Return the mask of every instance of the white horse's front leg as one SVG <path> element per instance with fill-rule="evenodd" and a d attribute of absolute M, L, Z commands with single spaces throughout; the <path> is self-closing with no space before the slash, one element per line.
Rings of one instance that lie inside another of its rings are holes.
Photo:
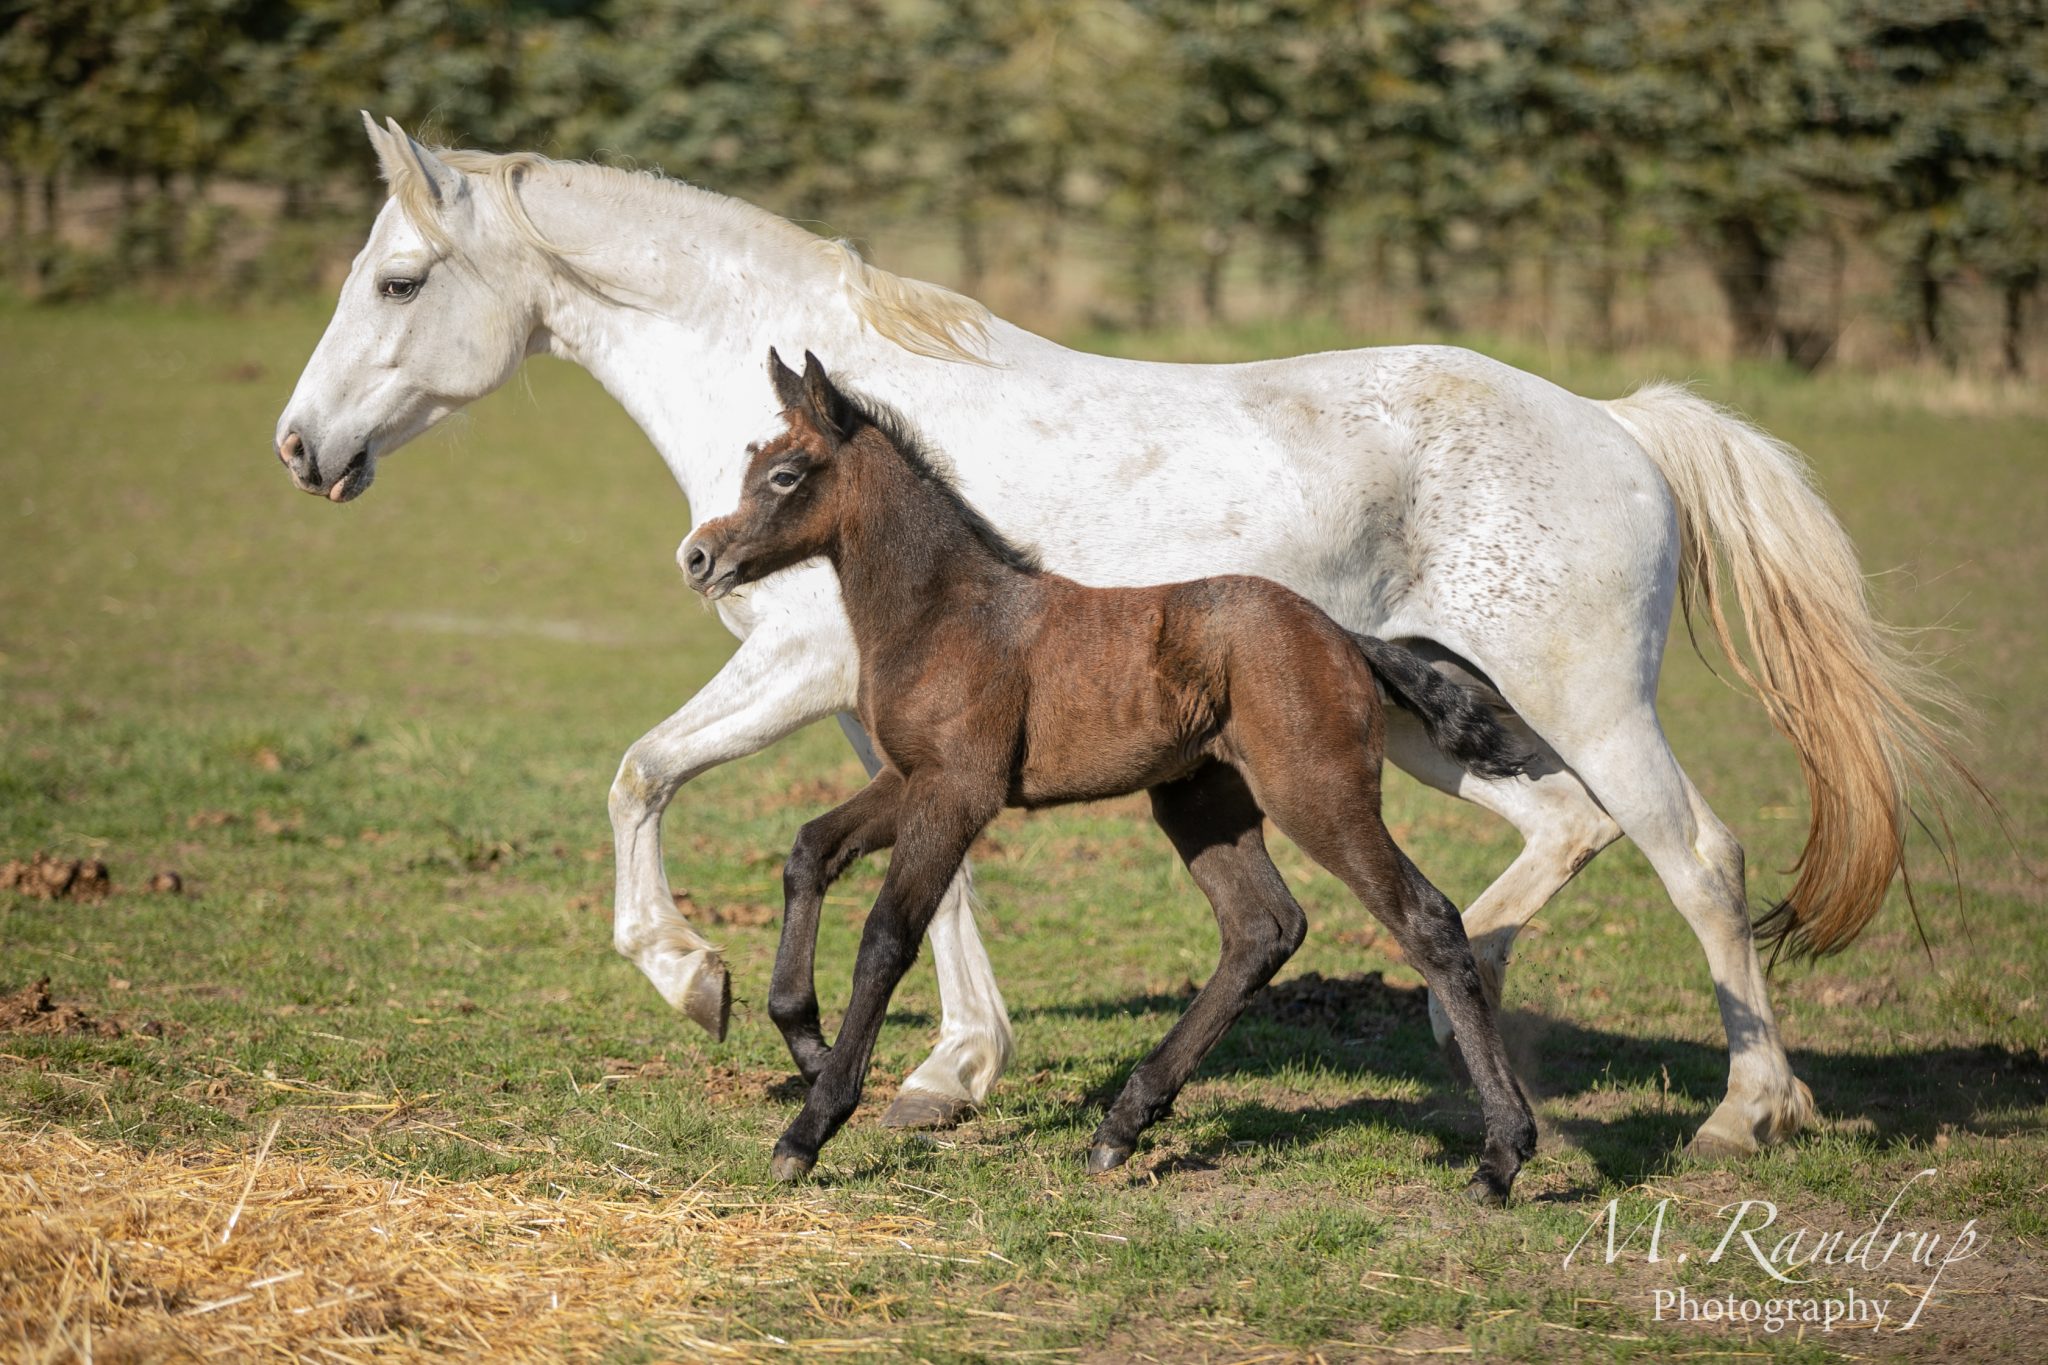
<path fill-rule="evenodd" d="M 683 708 L 642 737 L 626 752 L 608 798 L 616 856 L 614 948 L 640 968 L 670 1004 L 722 1041 L 729 1020 L 730 986 L 721 952 L 693 929 L 676 908 L 662 857 L 661 816 L 682 785 L 707 769 L 754 753 L 798 729 L 853 703 L 857 665 L 846 635 L 785 618 L 759 624 L 728 663 Z"/>
<path fill-rule="evenodd" d="M 949 1127 L 979 1105 L 1011 1059 L 1013 1042 L 1005 1005 L 977 931 L 973 913 L 972 872 L 964 861 L 928 929 L 938 979 L 941 1007 L 940 1037 L 931 1055 L 911 1073 L 880 1121 L 886 1126 L 911 1129 Z M 864 729 L 851 714 L 841 713 L 839 722 L 871 777 L 881 764 Z"/>

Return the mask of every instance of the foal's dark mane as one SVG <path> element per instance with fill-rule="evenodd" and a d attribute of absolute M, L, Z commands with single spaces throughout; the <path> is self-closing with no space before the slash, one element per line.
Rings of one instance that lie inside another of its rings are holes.
<path fill-rule="evenodd" d="M 939 493 L 978 542 L 1006 567 L 1031 576 L 1045 572 L 1038 551 L 1007 539 L 960 491 L 952 476 L 935 463 L 924 440 L 903 415 L 882 403 L 841 389 L 841 394 L 852 408 L 857 419 L 875 428 L 923 484 Z"/>

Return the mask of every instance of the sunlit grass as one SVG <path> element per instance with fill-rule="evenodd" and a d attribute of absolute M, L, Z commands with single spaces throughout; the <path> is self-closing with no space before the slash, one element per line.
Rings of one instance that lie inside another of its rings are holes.
<path fill-rule="evenodd" d="M 610 948 L 606 789 L 621 750 L 716 671 L 732 642 L 680 587 L 671 558 L 686 510 L 643 438 L 585 376 L 551 362 L 382 468 L 375 494 L 339 512 L 292 491 L 267 448 L 272 424 L 323 321 L 316 308 L 233 316 L 115 308 L 0 316 L 0 860 L 40 850 L 106 859 L 121 890 L 98 905 L 0 897 L 0 992 L 48 973 L 56 996 L 128 1024 L 123 1038 L 0 1035 L 0 1106 L 18 1120 L 152 1149 L 256 1142 L 275 1119 L 290 1150 L 329 1162 L 462 1180 L 497 1174 L 605 1194 L 694 1183 L 764 1190 L 767 1148 L 792 1107 L 786 1059 L 762 1008 L 775 925 L 722 926 L 740 1000 L 726 1045 L 691 1031 Z M 1915 1207 L 1920 1224 L 1978 1218 L 1994 1242 L 1979 1271 L 2021 1266 L 2040 1236 L 2047 939 L 2039 878 L 1977 814 L 1960 820 L 1962 906 L 1927 845 L 1914 854 L 1931 961 L 1901 900 L 1847 956 L 1775 980 L 1786 1037 L 1833 1127 L 1737 1171 L 1691 1167 L 1676 1150 L 1721 1092 L 1726 1058 L 1702 958 L 1638 855 L 1619 846 L 1583 872 L 1520 943 L 1509 999 L 1550 1137 L 1507 1214 L 1467 1210 L 1457 1196 L 1479 1128 L 1414 1013 L 1321 1026 L 1252 1021 L 1225 1040 L 1125 1183 L 1084 1181 L 1077 1160 L 1105 1092 L 1164 1030 L 1216 958 L 1210 915 L 1135 801 L 1000 820 L 979 859 L 987 939 L 1017 1026 L 1019 1057 L 981 1118 L 932 1142 L 856 1123 L 826 1152 L 824 1192 L 848 1210 L 884 1190 L 1004 1260 L 863 1268 L 847 1285 L 864 1330 L 923 1337 L 938 1357 L 975 1313 L 1007 1313 L 1009 1346 L 1224 1356 L 1273 1343 L 1338 1353 L 1371 1342 L 1537 1357 L 1665 1349 L 1613 1338 L 1646 1331 L 1647 1272 L 1559 1267 L 1594 1208 L 1642 1181 L 1684 1193 L 1687 1235 L 1705 1238 L 1726 1198 L 1771 1197 L 1810 1222 L 1867 1220 L 1872 1199 L 1925 1165 L 1945 1174 Z M 1881 381 L 1679 369 L 1807 450 L 1896 620 L 1945 624 L 1954 671 L 1986 715 L 1976 754 L 2032 864 L 2043 862 L 2042 444 L 2036 418 L 2002 408 L 1929 410 Z M 691 784 L 667 822 L 673 881 L 707 908 L 774 904 L 780 858 L 797 824 L 861 777 L 833 726 Z M 1804 827 L 1796 768 L 1761 716 L 1680 647 L 1667 665 L 1663 717 L 1682 761 L 1747 846 L 1757 898 L 1781 888 Z M 1467 903 L 1515 852 L 1511 830 L 1396 779 L 1387 814 L 1420 864 Z M 1278 852 L 1314 927 L 1290 973 L 1409 975 L 1374 942 L 1370 918 L 1305 858 Z M 1219 360 L 1341 344 L 1325 331 L 1268 329 L 1212 336 L 1082 338 L 1121 351 Z M 928 966 L 908 980 L 877 1050 L 882 1097 L 928 1048 L 938 1004 Z M 872 866 L 844 881 L 824 916 L 821 987 L 829 1011 L 843 996 Z M 790 1337 L 812 1308 L 797 1283 L 759 1286 L 748 1322 Z M 1617 394 L 1649 373 L 1590 360 L 1551 376 L 1587 393 Z M 1936 1308 L 1993 1343 L 2023 1330 L 1976 1299 Z M 184 876 L 182 897 L 138 890 L 161 867 Z M 1810 1356 L 1817 1348 L 1759 1334 L 1742 1348 Z"/>

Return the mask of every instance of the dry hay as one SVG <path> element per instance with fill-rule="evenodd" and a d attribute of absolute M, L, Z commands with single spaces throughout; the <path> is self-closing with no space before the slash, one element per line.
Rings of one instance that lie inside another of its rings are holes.
<path fill-rule="evenodd" d="M 686 1358 L 790 1357 L 887 1347 L 885 1319 L 870 1319 L 868 1333 L 777 1340 L 743 1313 L 773 1283 L 823 1286 L 872 1257 L 968 1260 L 936 1238 L 931 1223 L 894 1205 L 855 1215 L 799 1193 L 761 1201 L 740 1193 L 696 1188 L 642 1200 L 524 1193 L 510 1181 L 444 1182 L 418 1178 L 380 1179 L 280 1151 L 151 1154 L 0 1120 L 0 1354 L 31 1360 L 148 1361 L 201 1358 L 323 1360 L 476 1356 L 508 1360 L 547 1360 L 641 1351 Z M 834 1330 L 832 1321 L 805 1313 L 807 1331 Z"/>

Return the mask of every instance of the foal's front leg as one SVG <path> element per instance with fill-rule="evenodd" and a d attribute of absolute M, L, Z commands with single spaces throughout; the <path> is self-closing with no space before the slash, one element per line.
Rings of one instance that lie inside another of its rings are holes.
<path fill-rule="evenodd" d="M 1168 1113 L 1176 1096 L 1210 1049 L 1299 946 L 1307 929 L 1306 917 L 1285 886 L 1263 843 L 1261 812 L 1240 774 L 1224 765 L 1211 765 L 1184 779 L 1151 790 L 1153 813 L 1216 912 L 1223 945 L 1217 969 L 1158 1047 L 1138 1065 L 1099 1126 L 1086 1158 L 1090 1173 L 1110 1171 L 1129 1158 L 1142 1131 Z"/>
<path fill-rule="evenodd" d="M 866 787 L 842 805 L 802 826 L 784 870 L 785 914 L 771 985 L 769 1011 L 806 1083 L 815 1083 L 830 1051 L 821 1034 L 815 989 L 814 956 L 820 911 L 826 891 L 850 864 L 866 854 L 890 847 L 895 842 L 903 779 L 894 769 L 885 769 Z"/>
<path fill-rule="evenodd" d="M 864 928 L 855 966 L 851 998 L 840 1032 L 798 1115 L 776 1144 L 770 1166 L 775 1179 L 798 1180 L 811 1170 L 824 1143 L 832 1137 L 857 1108 L 875 1044 L 891 995 L 915 958 L 921 938 L 973 840 L 1001 808 L 1001 786 L 966 792 L 927 781 L 905 791 L 899 801 L 898 844 L 879 896 Z"/>

